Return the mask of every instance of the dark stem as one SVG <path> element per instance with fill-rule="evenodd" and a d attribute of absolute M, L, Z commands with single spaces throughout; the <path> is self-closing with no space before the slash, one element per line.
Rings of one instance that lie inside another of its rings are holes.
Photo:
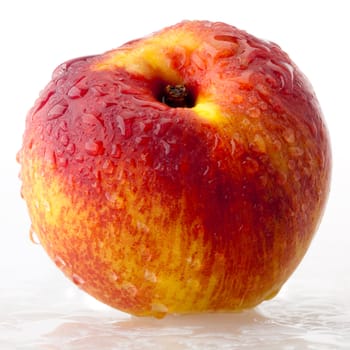
<path fill-rule="evenodd" d="M 161 101 L 171 107 L 192 107 L 193 105 L 192 99 L 187 90 L 185 86 L 181 84 L 177 84 L 179 85 L 166 85 L 163 92 L 162 96 Z"/>

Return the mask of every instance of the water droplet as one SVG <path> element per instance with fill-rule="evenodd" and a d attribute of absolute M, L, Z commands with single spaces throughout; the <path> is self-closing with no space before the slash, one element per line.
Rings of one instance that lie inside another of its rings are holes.
<path fill-rule="evenodd" d="M 296 162 L 293 160 L 289 160 L 288 163 L 288 168 L 291 170 L 295 169 L 296 165 Z"/>
<path fill-rule="evenodd" d="M 151 130 L 152 130 L 153 126 L 153 121 L 140 121 L 139 123 L 139 127 L 141 131 L 145 133 Z"/>
<path fill-rule="evenodd" d="M 304 154 L 304 150 L 302 148 L 295 146 L 291 147 L 289 147 L 289 151 L 291 155 L 295 157 L 299 157 L 303 155 Z"/>
<path fill-rule="evenodd" d="M 121 94 L 126 94 L 135 96 L 141 93 L 140 92 L 138 89 L 131 86 L 127 83 L 125 83 L 120 80 L 117 84 L 118 84 L 118 90 L 117 95 L 119 92 L 119 96 Z"/>
<path fill-rule="evenodd" d="M 263 84 L 258 83 L 255 87 L 261 97 L 267 99 L 269 95 L 269 89 Z"/>
<path fill-rule="evenodd" d="M 103 144 L 102 141 L 101 141 L 90 140 L 85 143 L 85 149 L 88 154 L 92 156 L 95 156 L 103 154 L 104 150 Z"/>
<path fill-rule="evenodd" d="M 67 146 L 69 143 L 69 137 L 65 134 L 63 134 L 60 138 L 60 142 L 63 146 Z"/>
<path fill-rule="evenodd" d="M 62 76 L 67 70 L 68 66 L 66 62 L 61 64 L 53 71 L 52 76 L 52 80 L 56 80 Z"/>
<path fill-rule="evenodd" d="M 85 284 L 85 280 L 80 276 L 77 274 L 73 273 L 72 277 L 72 281 L 78 286 L 81 286 Z"/>
<path fill-rule="evenodd" d="M 295 133 L 293 129 L 289 128 L 285 129 L 282 133 L 284 139 L 289 143 L 294 143 L 295 141 Z"/>
<path fill-rule="evenodd" d="M 72 86 L 74 87 L 71 87 L 67 93 L 67 94 L 71 99 L 75 99 L 83 97 L 87 92 L 88 90 L 87 88 L 83 88 L 76 86 Z"/>
<path fill-rule="evenodd" d="M 281 151 L 282 147 L 282 145 L 281 141 L 276 138 L 272 138 L 271 143 L 273 146 L 275 152 L 277 152 Z"/>
<path fill-rule="evenodd" d="M 75 160 L 79 163 L 83 163 L 85 159 L 85 157 L 81 154 L 77 154 L 75 158 Z"/>
<path fill-rule="evenodd" d="M 119 278 L 119 276 L 114 272 L 112 272 L 111 277 L 111 278 L 113 281 L 117 281 Z"/>
<path fill-rule="evenodd" d="M 283 62 L 282 60 L 281 64 L 288 72 L 289 75 L 289 79 L 292 83 L 294 79 L 294 68 L 290 63 L 286 62 Z"/>
<path fill-rule="evenodd" d="M 145 270 L 144 274 L 144 278 L 148 281 L 153 282 L 151 283 L 155 283 L 157 282 L 157 278 L 155 274 L 151 271 L 147 270 Z"/>
<path fill-rule="evenodd" d="M 67 158 L 63 157 L 57 157 L 56 161 L 58 166 L 62 167 L 66 167 L 68 163 L 68 162 Z"/>
<path fill-rule="evenodd" d="M 271 60 L 266 63 L 266 67 L 270 67 L 271 71 L 271 75 L 272 73 L 279 81 L 279 87 L 280 89 L 284 89 L 288 91 L 291 91 L 293 87 L 294 79 L 294 69 L 292 65 L 287 62 L 283 61 L 277 61 Z"/>
<path fill-rule="evenodd" d="M 21 185 L 20 191 L 20 195 L 22 199 L 26 198 L 24 196 L 24 192 L 23 185 Z"/>
<path fill-rule="evenodd" d="M 173 49 L 175 49 L 172 54 L 173 55 L 173 59 L 172 61 L 174 65 L 174 69 L 179 72 L 180 70 L 181 72 L 183 68 L 186 64 L 187 60 L 187 52 L 185 48 L 180 46 L 177 46 Z"/>
<path fill-rule="evenodd" d="M 259 118 L 261 114 L 261 110 L 259 108 L 255 107 L 251 107 L 248 111 L 248 115 L 252 118 Z"/>
<path fill-rule="evenodd" d="M 61 120 L 59 124 L 59 128 L 63 131 L 68 131 L 68 126 L 67 121 L 63 120 Z"/>
<path fill-rule="evenodd" d="M 137 295 L 138 291 L 137 287 L 134 284 L 127 282 L 123 284 L 123 288 L 126 293 L 130 295 L 129 296 L 133 298 Z"/>
<path fill-rule="evenodd" d="M 188 256 L 187 261 L 190 265 L 191 269 L 194 271 L 199 271 L 202 267 L 202 263 L 200 259 L 191 257 L 189 257 Z"/>
<path fill-rule="evenodd" d="M 163 304 L 159 303 L 153 303 L 151 306 L 151 310 L 155 317 L 160 318 L 164 317 L 167 313 L 168 312 L 168 308 Z"/>
<path fill-rule="evenodd" d="M 82 122 L 87 126 L 89 127 L 93 127 L 97 125 L 102 124 L 101 119 L 99 118 L 101 114 L 97 112 L 93 113 L 84 113 L 81 117 Z"/>
<path fill-rule="evenodd" d="M 165 142 L 167 141 L 161 140 L 160 142 L 165 152 L 165 155 L 168 155 L 170 152 L 170 147 L 169 143 Z"/>
<path fill-rule="evenodd" d="M 115 194 L 113 193 L 111 193 L 107 191 L 106 190 L 105 195 L 106 198 L 109 202 L 114 203 L 115 203 L 117 199 Z"/>
<path fill-rule="evenodd" d="M 65 151 L 61 148 L 57 148 L 55 154 L 56 152 L 56 156 L 59 157 L 63 156 L 64 152 Z"/>
<path fill-rule="evenodd" d="M 40 241 L 38 236 L 34 230 L 32 225 L 30 228 L 29 234 L 30 240 L 33 244 L 40 245 Z"/>
<path fill-rule="evenodd" d="M 242 162 L 242 166 L 243 164 L 245 170 L 246 170 L 248 174 L 252 174 L 256 173 L 259 169 L 259 163 L 254 159 L 250 157 L 248 157 Z"/>
<path fill-rule="evenodd" d="M 242 95 L 237 94 L 233 94 L 231 98 L 232 98 L 232 102 L 236 104 L 237 104 L 241 103 L 244 99 Z"/>
<path fill-rule="evenodd" d="M 154 134 L 158 136 L 163 136 L 167 131 L 170 128 L 171 124 L 171 120 L 167 119 L 165 119 L 158 123 L 156 124 L 154 130 Z"/>
<path fill-rule="evenodd" d="M 109 93 L 108 92 L 105 86 L 102 86 L 96 85 L 92 87 L 91 86 L 90 90 L 93 94 L 95 96 L 100 97 L 105 96 Z"/>
<path fill-rule="evenodd" d="M 117 196 L 117 194 L 109 192 L 106 191 L 105 194 L 106 199 L 111 203 L 113 204 L 115 208 L 119 210 L 124 208 L 125 206 L 125 204 L 123 199 Z"/>
<path fill-rule="evenodd" d="M 259 134 L 255 134 L 253 141 L 253 148 L 257 151 L 262 153 L 266 153 L 266 144 L 264 138 Z"/>
<path fill-rule="evenodd" d="M 55 85 L 52 81 L 44 90 L 40 92 L 40 95 L 33 108 L 32 111 L 33 114 L 37 112 L 46 105 L 46 104 L 52 95 L 53 96 L 55 92 Z"/>
<path fill-rule="evenodd" d="M 203 57 L 201 56 L 203 55 L 198 53 L 201 51 L 194 51 L 191 56 L 191 64 L 197 68 L 198 69 L 204 71 L 206 68 L 206 63 Z M 207 50 L 205 51 L 209 51 L 208 47 L 206 47 Z M 215 51 L 216 53 L 216 50 Z"/>
<path fill-rule="evenodd" d="M 231 153 L 233 156 L 236 150 L 236 144 L 235 140 L 231 139 L 230 143 L 231 145 Z"/>
<path fill-rule="evenodd" d="M 149 143 L 150 139 L 150 137 L 146 136 L 137 136 L 135 139 L 135 143 L 138 143 L 136 144 L 140 146 L 144 145 L 147 145 Z"/>
<path fill-rule="evenodd" d="M 61 101 L 53 106 L 48 112 L 48 120 L 51 120 L 56 119 L 64 115 L 68 107 L 68 105 L 66 101 L 62 100 Z"/>
<path fill-rule="evenodd" d="M 277 179 L 276 179 L 278 184 L 283 185 L 285 184 L 287 180 L 287 176 L 286 174 L 282 172 L 278 172 L 277 175 Z"/>
<path fill-rule="evenodd" d="M 206 176 L 208 174 L 210 167 L 207 165 L 203 173 L 203 176 Z"/>
<path fill-rule="evenodd" d="M 125 136 L 126 132 L 124 119 L 120 116 L 118 115 L 116 119 L 117 123 L 117 127 L 118 127 L 121 133 L 121 135 Z"/>
<path fill-rule="evenodd" d="M 50 136 L 52 132 L 53 129 L 52 124 L 47 124 L 46 128 L 46 132 L 48 136 Z"/>
<path fill-rule="evenodd" d="M 199 289 L 201 285 L 199 281 L 196 279 L 191 278 L 187 280 L 186 279 L 186 284 L 188 288 L 191 288 L 191 290 L 197 290 Z"/>
<path fill-rule="evenodd" d="M 63 268 L 66 266 L 66 263 L 63 258 L 58 255 L 56 255 L 54 259 L 54 262 L 58 268 L 62 269 Z"/>
<path fill-rule="evenodd" d="M 51 210 L 51 206 L 49 202 L 50 201 L 48 201 L 44 199 L 43 201 L 42 199 L 42 206 L 46 212 L 50 212 Z"/>
<path fill-rule="evenodd" d="M 56 166 L 56 155 L 54 151 L 49 149 L 46 149 L 44 155 L 44 159 L 47 164 L 52 168 L 55 168 Z"/>
<path fill-rule="evenodd" d="M 154 110 L 158 110 L 163 111 L 168 109 L 167 105 L 163 103 L 159 103 L 159 101 L 154 101 L 149 99 L 148 96 L 140 96 L 134 95 L 131 97 L 133 105 L 134 104 L 138 104 L 140 108 L 151 108 Z"/>
<path fill-rule="evenodd" d="M 22 155 L 22 149 L 20 150 L 16 153 L 16 162 L 20 164 L 21 163 Z"/>
<path fill-rule="evenodd" d="M 111 156 L 115 158 L 120 158 L 121 156 L 122 151 L 121 149 L 121 145 L 119 144 L 113 144 L 111 148 Z"/>
<path fill-rule="evenodd" d="M 293 177 L 295 181 L 300 181 L 301 177 L 301 176 L 300 172 L 294 170 L 293 173 Z"/>
<path fill-rule="evenodd" d="M 148 226 L 144 222 L 138 221 L 137 220 L 137 224 L 136 224 L 138 229 L 146 233 L 148 233 L 150 230 Z"/>
<path fill-rule="evenodd" d="M 215 40 L 229 42 L 234 43 L 238 43 L 238 38 L 235 36 L 227 34 L 224 34 L 220 35 L 215 35 L 214 38 Z"/>
<path fill-rule="evenodd" d="M 73 155 L 75 151 L 76 148 L 74 144 L 72 143 L 71 143 L 67 145 L 66 150 L 68 154 Z"/>
<path fill-rule="evenodd" d="M 104 172 L 105 173 L 109 175 L 113 174 L 115 168 L 113 162 L 111 160 L 107 159 L 108 160 L 105 160 L 102 166 L 102 168 Z"/>

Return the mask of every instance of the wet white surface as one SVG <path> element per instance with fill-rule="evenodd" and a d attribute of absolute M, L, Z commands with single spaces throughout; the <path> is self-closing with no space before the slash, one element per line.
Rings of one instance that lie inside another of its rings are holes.
<path fill-rule="evenodd" d="M 36 268 L 31 273 L 27 271 L 26 276 L 21 276 L 20 271 L 14 271 L 16 275 L 7 286 L 1 286 L 0 297 L 0 344 L 2 349 L 11 350 L 68 350 L 161 349 L 282 349 L 286 350 L 303 349 L 350 349 L 350 279 L 348 274 L 349 264 L 342 266 L 335 265 L 328 259 L 330 254 L 321 251 L 320 241 L 316 243 L 308 256 L 277 297 L 252 310 L 235 314 L 212 314 L 177 316 L 168 316 L 163 319 L 133 317 L 103 305 L 87 295 L 66 279 L 48 259 L 40 246 L 31 244 L 26 247 L 33 255 L 31 261 L 26 264 L 28 268 Z"/>
<path fill-rule="evenodd" d="M 70 350 L 115 349 L 252 349 L 256 348 L 263 349 L 350 349 L 350 338 L 349 303 L 326 296 L 302 295 L 298 294 L 282 296 L 253 310 L 237 314 L 218 314 L 175 316 L 169 316 L 161 320 L 149 318 L 135 318 L 101 306 L 96 310 L 95 306 L 81 300 L 81 294 L 63 298 L 55 293 L 45 294 L 49 291 L 42 291 L 35 296 L 21 292 L 16 295 L 1 295 L 2 309 L 0 319 L 0 342 L 3 349 L 43 349 L 47 350 L 60 349 Z"/>

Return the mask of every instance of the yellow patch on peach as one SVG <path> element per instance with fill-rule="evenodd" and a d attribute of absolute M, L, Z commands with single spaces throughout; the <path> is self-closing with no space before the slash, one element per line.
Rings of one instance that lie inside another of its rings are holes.
<path fill-rule="evenodd" d="M 169 220 L 171 209 L 161 205 L 161 194 L 152 194 L 147 204 L 141 202 L 147 199 L 138 197 L 130 191 L 128 183 L 123 183 L 122 190 L 109 194 L 115 201 L 98 198 L 93 202 L 83 195 L 84 189 L 70 190 L 66 180 L 53 170 L 47 169 L 41 161 L 31 159 L 29 164 L 23 166 L 24 183 L 30 183 L 31 187 L 24 187 L 24 196 L 28 204 L 34 229 L 40 241 L 54 261 L 64 262 L 60 267 L 66 275 L 76 283 L 84 275 L 84 282 L 79 286 L 104 302 L 123 310 L 139 315 L 151 315 L 162 318 L 166 313 L 183 312 L 190 310 L 204 311 L 215 307 L 213 296 L 217 291 L 218 285 L 225 263 L 225 257 L 216 257 L 209 275 L 203 273 L 206 258 L 211 250 L 210 242 L 204 240 L 200 228 L 202 224 L 199 219 L 193 221 L 191 227 L 185 226 L 186 210 L 186 203 L 179 203 L 180 211 L 175 219 Z M 113 221 L 113 214 L 121 210 L 125 221 Z M 117 297 L 121 293 L 130 295 L 128 305 L 123 305 L 123 299 Z M 199 233 L 197 239 L 193 240 L 189 232 L 196 229 Z M 145 205 L 150 209 L 143 213 L 138 209 Z M 104 266 L 103 270 L 96 268 L 96 260 Z M 174 271 L 178 271 L 178 278 L 174 278 Z M 130 304 L 134 298 L 135 306 Z M 142 301 L 136 301 L 141 297 Z"/>
<path fill-rule="evenodd" d="M 105 57 L 91 68 L 97 70 L 110 69 L 114 67 L 124 68 L 127 72 L 142 76 L 148 79 L 159 78 L 177 85 L 183 81 L 179 74 L 172 66 L 171 58 L 169 54 L 173 51 L 173 47 L 180 47 L 184 50 L 189 53 L 193 52 L 199 45 L 199 40 L 193 33 L 183 30 L 170 30 L 155 36 L 144 39 L 129 46 L 127 44 L 117 50 L 112 51 Z"/>
<path fill-rule="evenodd" d="M 199 97 L 196 104 L 192 109 L 199 117 L 205 120 L 216 123 L 223 121 L 222 114 L 222 112 L 217 104 L 209 101 L 207 99 L 203 99 Z"/>
<path fill-rule="evenodd" d="M 54 178 L 50 178 L 50 185 L 48 186 L 42 171 L 42 165 L 28 157 L 26 160 L 27 164 L 22 168 L 26 168 L 31 171 L 28 173 L 22 170 L 22 177 L 31 177 L 31 179 L 23 179 L 25 184 L 27 182 L 31 184 L 31 187 L 23 186 L 23 195 L 31 200 L 27 202 L 29 206 L 29 210 L 33 217 L 32 220 L 34 226 L 36 223 L 40 223 L 41 214 L 45 216 L 45 220 L 48 225 L 54 225 L 59 222 L 63 207 L 68 209 L 72 202 L 62 193 L 62 184 L 58 183 Z M 34 227 L 35 232 L 38 228 Z M 78 215 L 77 220 L 81 217 Z"/>

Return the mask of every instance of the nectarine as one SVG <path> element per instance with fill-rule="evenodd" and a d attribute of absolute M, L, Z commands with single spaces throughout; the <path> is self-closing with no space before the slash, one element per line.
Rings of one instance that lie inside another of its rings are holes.
<path fill-rule="evenodd" d="M 331 160 L 329 137 L 317 99 L 309 82 L 287 55 L 275 44 L 261 40 L 230 25 L 205 21 L 185 21 L 141 39 L 132 41 L 104 54 L 71 60 L 59 66 L 27 117 L 22 149 L 19 153 L 23 196 L 27 204 L 33 227 L 43 247 L 61 270 L 85 291 L 105 303 L 132 314 L 162 316 L 166 314 L 211 311 L 235 311 L 253 307 L 276 294 L 303 258 L 320 221 L 329 191 Z"/>

